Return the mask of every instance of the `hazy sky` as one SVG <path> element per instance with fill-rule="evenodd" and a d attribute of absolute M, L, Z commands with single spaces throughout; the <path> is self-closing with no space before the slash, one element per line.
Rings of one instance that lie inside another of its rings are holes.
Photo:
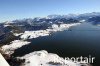
<path fill-rule="evenodd" d="M 4 21 L 17 19 L 28 18 L 41 17 L 46 16 L 52 14 L 64 14 L 75 13 L 79 13 L 94 12 L 100 12 L 100 0 L 0 0 L 0 22 Z"/>

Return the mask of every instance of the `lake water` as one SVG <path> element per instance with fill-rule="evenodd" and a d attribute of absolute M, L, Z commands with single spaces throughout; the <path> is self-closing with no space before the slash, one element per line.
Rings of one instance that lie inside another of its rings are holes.
<path fill-rule="evenodd" d="M 78 26 L 72 27 L 69 29 L 69 32 L 68 30 L 60 32 L 57 32 L 49 36 L 36 38 L 37 39 L 28 40 L 31 41 L 32 41 L 32 43 L 28 45 L 24 46 L 21 48 L 17 49 L 13 55 L 16 56 L 22 56 L 31 52 L 36 51 L 42 50 L 46 50 L 51 53 L 55 53 L 62 57 L 77 57 L 84 56 L 88 57 L 90 54 L 91 56 L 97 58 L 93 61 L 95 61 L 94 64 L 94 66 L 99 66 L 96 64 L 99 64 L 100 56 L 100 27 L 95 26 L 91 24 L 85 23 L 82 24 Z"/>

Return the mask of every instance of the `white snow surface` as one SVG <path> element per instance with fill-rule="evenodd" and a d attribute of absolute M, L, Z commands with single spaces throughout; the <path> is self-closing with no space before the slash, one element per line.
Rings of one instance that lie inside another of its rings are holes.
<path fill-rule="evenodd" d="M 52 27 L 52 31 L 59 31 L 68 30 L 70 27 L 80 25 L 82 23 L 73 23 L 71 24 L 59 24 L 61 25 L 53 24 Z"/>
<path fill-rule="evenodd" d="M 21 65 L 24 66 L 82 66 L 78 63 L 75 63 L 71 61 L 67 60 L 66 59 L 66 63 L 65 60 L 63 58 L 58 56 L 57 54 L 49 53 L 47 51 L 43 50 L 39 51 L 35 51 L 31 53 L 27 54 L 26 55 L 21 57 L 17 57 L 17 59 L 25 59 L 25 62 Z"/>
<path fill-rule="evenodd" d="M 22 34 L 20 38 L 26 40 L 24 39 L 29 39 L 36 38 L 42 36 L 48 36 L 49 34 L 49 32 L 45 30 L 39 30 L 37 31 L 26 31 Z"/>
<path fill-rule="evenodd" d="M 13 35 L 18 36 L 22 35 L 24 33 L 13 33 Z"/>
<path fill-rule="evenodd" d="M 42 36 L 46 36 L 50 35 L 51 32 L 55 32 L 60 31 L 68 30 L 70 27 L 79 25 L 80 24 L 82 23 L 74 23 L 72 24 L 64 24 L 56 25 L 58 24 L 53 24 L 51 29 L 42 30 L 34 31 L 25 31 L 20 37 L 20 38 L 25 40 L 30 39 L 36 38 Z"/>
<path fill-rule="evenodd" d="M 1 51 L 2 50 L 4 54 L 6 54 L 10 55 L 14 53 L 14 49 L 15 50 L 21 47 L 30 43 L 31 42 L 20 40 L 16 40 L 12 41 L 9 45 L 5 45 L 1 47 Z"/>
<path fill-rule="evenodd" d="M 12 25 L 6 25 L 5 23 L 4 27 L 7 27 Z"/>

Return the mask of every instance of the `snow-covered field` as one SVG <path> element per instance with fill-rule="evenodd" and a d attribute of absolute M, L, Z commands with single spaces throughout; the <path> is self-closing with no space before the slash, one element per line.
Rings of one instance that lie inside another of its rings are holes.
<path fill-rule="evenodd" d="M 20 37 L 20 38 L 26 40 L 24 39 L 29 39 L 36 38 L 42 36 L 48 36 L 49 34 L 49 32 L 45 30 L 39 30 L 37 31 L 25 31 Z"/>
<path fill-rule="evenodd" d="M 43 50 L 41 51 L 35 51 L 31 53 L 27 54 L 26 55 L 22 57 L 18 57 L 17 59 L 25 59 L 25 62 L 21 64 L 23 65 L 21 66 L 82 66 L 78 63 L 75 63 L 71 61 L 66 60 L 66 63 L 65 60 L 63 58 L 58 56 L 57 54 L 49 53 L 47 51 Z"/>
<path fill-rule="evenodd" d="M 15 50 L 21 47 L 30 43 L 30 42 L 25 41 L 21 40 L 16 40 L 12 41 L 9 45 L 6 45 L 2 46 L 0 50 L 3 51 L 4 54 L 6 54 L 10 55 L 14 53 L 14 49 Z"/>

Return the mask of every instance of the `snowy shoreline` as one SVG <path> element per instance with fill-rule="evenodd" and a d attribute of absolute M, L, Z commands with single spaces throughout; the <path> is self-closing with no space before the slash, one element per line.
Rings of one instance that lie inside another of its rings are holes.
<path fill-rule="evenodd" d="M 15 40 L 9 43 L 11 44 L 7 45 L 3 45 L 0 50 L 3 51 L 4 54 L 9 54 L 9 55 L 13 54 L 15 50 L 22 47 L 22 46 L 30 44 L 32 42 L 28 42 L 27 39 L 31 39 L 36 38 L 42 36 L 49 36 L 51 32 L 55 32 L 60 31 L 68 30 L 70 27 L 79 25 L 82 23 L 74 23 L 72 24 L 61 24 L 59 27 L 57 24 L 53 24 L 51 28 L 49 29 L 44 30 L 32 31 L 26 31 L 23 33 L 21 33 L 17 34 L 19 33 L 14 33 L 15 36 L 20 36 L 21 40 Z"/>
<path fill-rule="evenodd" d="M 15 36 L 20 36 L 21 40 L 15 40 L 9 43 L 11 44 L 7 45 L 3 45 L 0 50 L 5 54 L 9 55 L 9 56 L 14 53 L 15 50 L 22 47 L 22 46 L 30 44 L 32 42 L 28 42 L 27 39 L 31 39 L 36 38 L 42 36 L 49 36 L 51 32 L 55 32 L 60 31 L 68 30 L 70 27 L 79 25 L 82 23 L 74 23 L 72 24 L 61 24 L 60 26 L 56 24 L 54 24 L 53 23 L 52 28 L 44 30 L 32 31 L 26 31 L 23 33 L 19 33 L 21 34 L 14 33 Z M 58 56 L 57 54 L 49 53 L 45 50 L 40 50 L 42 51 L 35 51 L 31 53 L 27 54 L 24 56 L 20 57 L 16 57 L 17 59 L 22 60 L 24 59 L 26 61 L 22 63 L 23 64 L 19 66 L 81 66 L 81 64 L 72 62 L 73 61 L 68 61 L 65 63 L 63 58 Z M 86 66 L 88 66 L 87 64 Z"/>
<path fill-rule="evenodd" d="M 25 41 L 21 40 L 16 40 L 12 41 L 9 45 L 6 45 L 2 46 L 0 50 L 5 54 L 6 54 L 10 55 L 13 54 L 15 50 L 21 47 L 30 43 L 30 42 Z"/>
<path fill-rule="evenodd" d="M 80 25 L 82 23 L 74 23 L 72 24 L 61 24 L 59 25 L 55 24 L 54 23 L 50 29 L 43 30 L 33 31 L 26 31 L 23 33 L 18 34 L 20 35 L 21 35 L 20 38 L 24 40 L 36 38 L 42 36 L 49 36 L 51 32 L 55 32 L 60 31 L 68 30 L 70 27 Z M 17 34 L 14 36 L 18 36 L 19 35 Z"/>

